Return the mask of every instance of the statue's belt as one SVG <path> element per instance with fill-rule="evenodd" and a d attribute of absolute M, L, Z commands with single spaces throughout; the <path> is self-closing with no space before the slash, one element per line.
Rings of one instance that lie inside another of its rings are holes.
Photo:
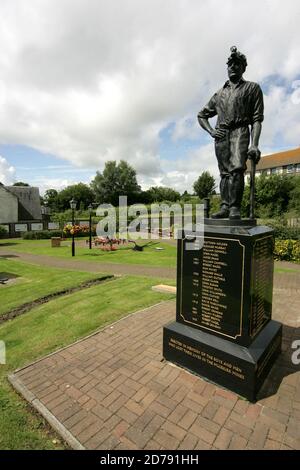
<path fill-rule="evenodd" d="M 248 123 L 242 122 L 244 123 L 237 123 L 225 124 L 221 124 L 217 127 L 220 129 L 230 131 L 240 128 L 247 128 L 249 127 L 249 123 L 247 122 Z"/>

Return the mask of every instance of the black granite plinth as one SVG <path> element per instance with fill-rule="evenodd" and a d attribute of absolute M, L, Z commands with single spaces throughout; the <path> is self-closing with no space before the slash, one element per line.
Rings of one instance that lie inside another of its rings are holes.
<path fill-rule="evenodd" d="M 170 361 L 233 391 L 252 402 L 256 401 L 256 396 L 269 371 L 281 349 L 282 327 L 278 322 L 270 321 L 248 348 L 239 345 L 194 328 L 175 322 L 164 327 L 163 355 L 166 360 Z"/>
<path fill-rule="evenodd" d="M 183 239 L 178 240 L 177 269 L 177 293 L 176 322 L 164 328 L 163 350 L 165 358 L 236 392 L 253 401 L 269 370 L 281 348 L 281 324 L 271 321 L 273 284 L 273 257 L 274 237 L 272 228 L 264 226 L 256 226 L 256 221 L 229 221 L 215 220 L 210 224 L 206 218 L 204 226 L 198 228 L 196 233 L 186 233 Z"/>

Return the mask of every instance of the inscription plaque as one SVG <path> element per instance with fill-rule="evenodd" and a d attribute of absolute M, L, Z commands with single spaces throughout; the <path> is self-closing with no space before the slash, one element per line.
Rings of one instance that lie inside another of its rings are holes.
<path fill-rule="evenodd" d="M 196 237 L 195 244 L 195 250 L 186 250 L 185 245 L 188 239 L 181 240 L 181 268 L 180 301 L 177 321 L 216 332 L 222 335 L 234 338 L 241 336 L 242 330 L 243 291 L 244 269 L 244 253 L 245 247 L 236 239 L 228 239 L 217 237 L 205 237 L 204 243 L 200 243 L 200 237 Z M 232 260 L 234 260 L 236 268 L 232 270 Z"/>
<path fill-rule="evenodd" d="M 273 248 L 273 236 L 269 236 L 264 238 L 256 240 L 253 247 L 252 270 L 252 298 L 250 322 L 250 332 L 251 336 L 255 336 L 267 321 L 271 319 L 272 301 L 272 296 L 273 262 L 272 258 Z"/>

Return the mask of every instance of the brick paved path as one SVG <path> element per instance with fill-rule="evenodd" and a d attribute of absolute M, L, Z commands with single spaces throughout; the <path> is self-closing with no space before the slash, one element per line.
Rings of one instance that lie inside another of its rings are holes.
<path fill-rule="evenodd" d="M 49 421 L 74 448 L 101 449 L 228 449 L 300 449 L 300 369 L 291 363 L 291 341 L 299 338 L 300 309 L 299 304 L 299 292 L 292 288 L 293 293 L 288 296 L 282 294 L 283 286 L 277 286 L 274 293 L 274 319 L 283 319 L 294 301 L 295 310 L 291 325 L 284 326 L 283 353 L 276 362 L 261 392 L 259 402 L 251 404 L 234 394 L 208 382 L 162 360 L 162 326 L 175 318 L 175 301 L 168 301 L 130 316 L 101 331 L 16 372 L 10 378 L 14 385 Z"/>

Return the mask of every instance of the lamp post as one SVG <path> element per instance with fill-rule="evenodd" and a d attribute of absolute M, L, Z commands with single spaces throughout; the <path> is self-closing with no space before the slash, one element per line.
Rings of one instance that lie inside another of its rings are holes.
<path fill-rule="evenodd" d="M 89 249 L 92 249 L 92 212 L 93 208 L 92 204 L 89 204 L 88 208 L 89 212 Z"/>
<path fill-rule="evenodd" d="M 70 206 L 72 210 L 72 257 L 76 256 L 75 255 L 75 247 L 74 230 L 75 221 L 74 218 L 74 212 L 76 208 L 76 200 L 72 199 L 70 202 Z"/>

